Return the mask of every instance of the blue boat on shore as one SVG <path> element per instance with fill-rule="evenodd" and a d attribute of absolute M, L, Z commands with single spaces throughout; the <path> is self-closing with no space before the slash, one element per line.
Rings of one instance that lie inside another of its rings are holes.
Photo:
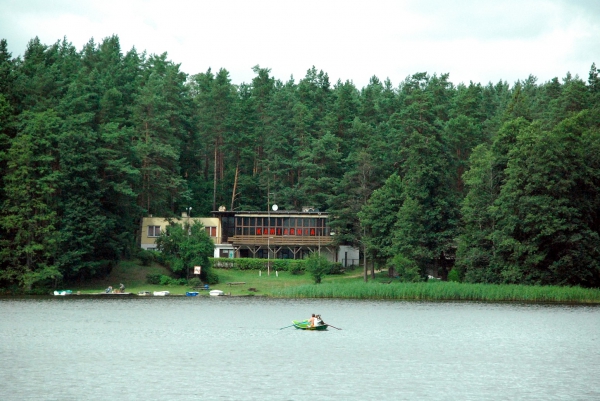
<path fill-rule="evenodd" d="M 186 296 L 190 297 L 193 296 L 198 296 L 199 292 L 186 292 Z"/>

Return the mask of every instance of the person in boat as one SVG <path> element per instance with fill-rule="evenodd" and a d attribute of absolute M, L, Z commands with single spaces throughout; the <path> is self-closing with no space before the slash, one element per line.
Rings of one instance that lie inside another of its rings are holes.
<path fill-rule="evenodd" d="M 314 326 L 320 326 L 324 324 L 324 322 L 322 320 L 320 315 L 316 315 L 315 318 Z"/>
<path fill-rule="evenodd" d="M 112 286 L 109 286 L 105 291 L 105 293 L 112 293 Z"/>
<path fill-rule="evenodd" d="M 311 318 L 308 319 L 308 322 L 310 327 L 314 327 L 315 326 L 315 322 L 316 318 L 314 312 L 311 317 Z"/>

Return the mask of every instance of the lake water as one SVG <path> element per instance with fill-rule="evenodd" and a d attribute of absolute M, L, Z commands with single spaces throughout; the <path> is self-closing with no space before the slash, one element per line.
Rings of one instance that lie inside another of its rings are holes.
<path fill-rule="evenodd" d="M 181 297 L 89 298 L 72 296 L 66 297 L 0 298 L 0 400 L 136 400 L 149 399 L 172 400 L 590 400 L 600 400 L 600 307 L 578 306 L 326 300 L 280 300 L 255 297 Z M 293 319 L 307 319 L 311 313 L 320 313 L 325 321 L 343 330 L 330 329 L 325 332 L 309 332 L 287 327 Z"/>

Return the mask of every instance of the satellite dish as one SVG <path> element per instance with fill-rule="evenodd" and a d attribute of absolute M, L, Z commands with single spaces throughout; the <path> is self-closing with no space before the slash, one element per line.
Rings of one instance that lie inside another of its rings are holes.
<path fill-rule="evenodd" d="M 278 206 L 275 204 L 272 205 L 272 210 L 275 211 L 279 210 L 278 209 Z"/>

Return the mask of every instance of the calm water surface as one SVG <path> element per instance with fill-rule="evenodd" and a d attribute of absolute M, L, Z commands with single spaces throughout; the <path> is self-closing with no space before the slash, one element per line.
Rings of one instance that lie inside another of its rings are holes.
<path fill-rule="evenodd" d="M 320 300 L 282 300 L 226 297 L 95 299 L 73 296 L 29 299 L 0 299 L 0 400 L 129 400 L 150 399 L 173 400 L 440 400 L 600 400 L 600 307 L 495 304 Z M 341 329 L 322 332 L 308 332 L 285 327 L 293 320 L 307 318 L 311 313 L 320 313 L 325 321 Z"/>

